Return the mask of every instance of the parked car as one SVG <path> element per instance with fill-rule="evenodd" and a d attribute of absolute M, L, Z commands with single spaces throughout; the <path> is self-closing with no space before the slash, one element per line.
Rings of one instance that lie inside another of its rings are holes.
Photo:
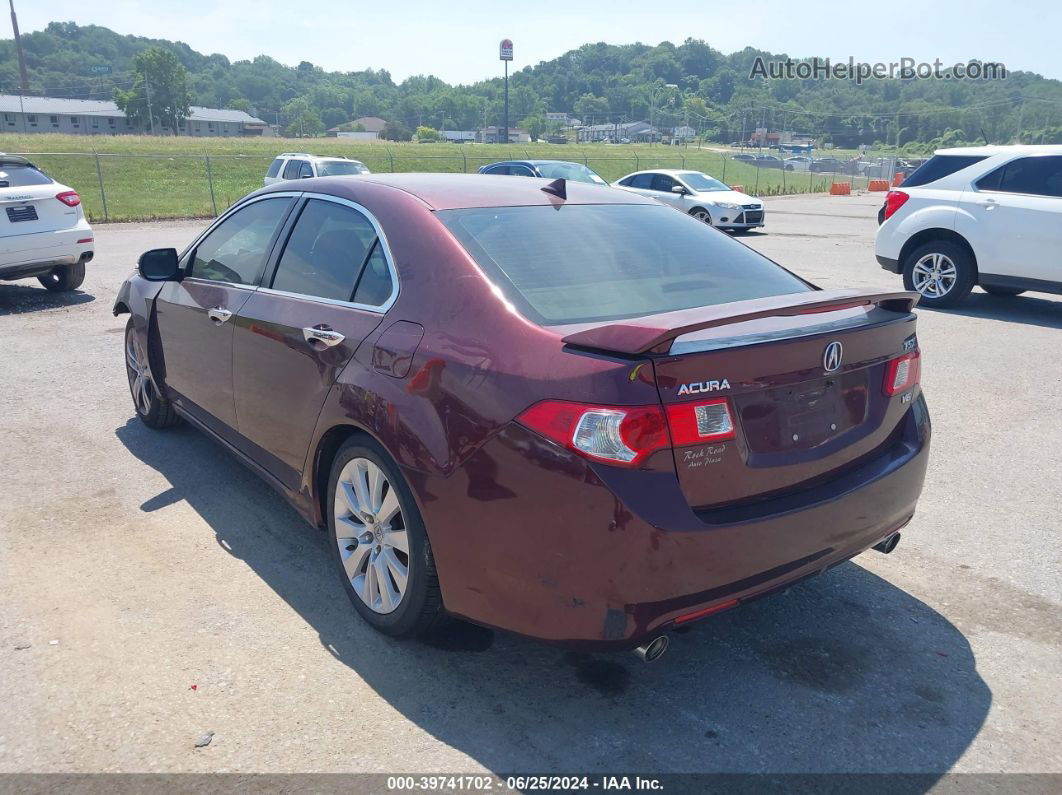
<path fill-rule="evenodd" d="M 786 158 L 784 162 L 784 169 L 787 171 L 796 171 L 805 172 L 809 171 L 813 160 L 810 156 L 793 156 L 795 157 Z"/>
<path fill-rule="evenodd" d="M 839 159 L 832 157 L 823 157 L 814 159 L 810 162 L 810 171 L 814 173 L 840 173 L 843 167 L 842 163 Z"/>
<path fill-rule="evenodd" d="M 900 187 L 889 192 L 879 216 L 880 225 L 875 242 L 875 255 L 883 268 L 903 276 L 905 288 L 919 292 L 923 305 L 934 307 L 956 307 L 977 285 L 994 296 L 1014 296 L 1029 290 L 1062 295 L 1062 145 L 1046 146 L 994 146 L 942 149 L 907 178 Z"/>
<path fill-rule="evenodd" d="M 827 570 L 874 545 L 887 552 L 915 510 L 926 467 L 931 426 L 921 392 L 913 294 L 819 289 L 735 240 L 638 194 L 567 181 L 564 192 L 538 180 L 490 180 L 463 174 L 389 174 L 272 185 L 240 200 L 184 250 L 147 251 L 116 297 L 114 313 L 128 313 L 124 357 L 136 415 L 156 430 L 186 419 L 251 466 L 313 523 L 326 528 L 338 576 L 358 615 L 379 631 L 395 636 L 423 633 L 447 614 L 559 644 L 602 649 L 635 647 L 650 659 L 667 648 L 666 632 Z"/>
<path fill-rule="evenodd" d="M 482 174 L 524 176 L 554 179 L 558 178 L 601 185 L 608 185 L 607 181 L 583 164 L 574 162 L 554 160 L 524 160 L 520 161 L 503 161 L 483 166 L 477 171 Z"/>
<path fill-rule="evenodd" d="M 56 182 L 24 157 L 0 153 L 0 203 L 6 212 L 0 219 L 0 280 L 8 281 L 35 277 L 47 289 L 53 291 L 69 291 L 81 286 L 85 277 L 85 266 L 94 256 L 93 232 L 85 217 L 79 194 L 68 186 Z"/>
<path fill-rule="evenodd" d="M 732 190 L 729 186 L 704 173 L 686 170 L 659 169 L 632 173 L 618 180 L 613 185 L 657 200 L 676 208 L 707 224 L 729 230 L 741 230 L 762 227 L 765 222 L 765 210 L 762 202 L 742 192 Z"/>
<path fill-rule="evenodd" d="M 369 174 L 370 170 L 361 162 L 343 157 L 330 157 L 299 153 L 281 153 L 271 164 L 264 178 L 264 184 L 268 185 L 289 180 L 329 176 L 339 176 Z"/>
<path fill-rule="evenodd" d="M 781 169 L 783 166 L 783 162 L 781 158 L 773 155 L 757 155 L 751 163 L 758 168 L 774 168 Z"/>
<path fill-rule="evenodd" d="M 732 159 L 745 162 L 752 162 L 756 159 L 754 155 L 747 153 L 738 153 L 731 156 Z"/>

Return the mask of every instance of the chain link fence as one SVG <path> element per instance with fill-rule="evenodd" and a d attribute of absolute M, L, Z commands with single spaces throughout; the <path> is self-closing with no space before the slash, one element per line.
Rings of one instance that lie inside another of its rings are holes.
<path fill-rule="evenodd" d="M 213 217 L 250 192 L 261 187 L 272 155 L 125 154 L 44 152 L 23 154 L 55 179 L 79 191 L 90 221 L 113 221 Z M 817 153 L 815 159 L 751 152 L 746 154 L 694 148 L 661 147 L 625 152 L 622 145 L 587 149 L 552 146 L 548 157 L 583 163 L 610 182 L 636 171 L 658 168 L 689 169 L 703 172 L 756 197 L 830 191 L 833 184 L 847 184 L 850 191 L 882 189 L 881 179 L 891 183 L 896 172 L 906 165 L 892 156 L 831 157 L 828 152 Z M 373 152 L 357 156 L 373 172 L 432 172 L 475 173 L 480 167 L 500 160 L 544 158 L 541 151 L 487 144 L 488 148 L 455 144 L 453 155 L 418 155 L 415 146 L 401 148 L 373 147 Z"/>

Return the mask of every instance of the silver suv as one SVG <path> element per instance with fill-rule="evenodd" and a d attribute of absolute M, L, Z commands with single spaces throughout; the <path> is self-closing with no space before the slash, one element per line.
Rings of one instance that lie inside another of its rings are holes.
<path fill-rule="evenodd" d="M 332 157 L 290 152 L 278 155 L 268 169 L 263 184 L 268 185 L 282 181 L 323 176 L 334 176 L 367 174 L 371 172 L 362 162 L 342 157 Z"/>

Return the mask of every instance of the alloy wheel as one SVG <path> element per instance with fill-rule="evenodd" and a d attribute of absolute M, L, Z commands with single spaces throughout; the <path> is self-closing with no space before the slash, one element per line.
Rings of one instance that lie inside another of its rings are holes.
<path fill-rule="evenodd" d="M 354 458 L 346 464 L 340 472 L 335 492 L 334 513 L 337 543 L 345 574 L 359 598 L 375 613 L 387 614 L 397 609 L 406 593 L 410 566 L 409 538 L 397 492 L 378 465 L 366 458 Z"/>
<path fill-rule="evenodd" d="M 711 218 L 708 212 L 703 210 L 697 210 L 692 214 L 694 218 L 708 224 L 711 224 Z"/>
<path fill-rule="evenodd" d="M 952 290 L 958 277 L 958 273 L 955 263 L 946 255 L 939 253 L 929 253 L 919 259 L 915 264 L 912 270 L 912 282 L 917 292 L 926 297 L 932 299 L 942 298 Z"/>
<path fill-rule="evenodd" d="M 134 331 L 130 330 L 126 340 L 126 350 L 127 372 L 131 391 L 137 411 L 144 416 L 148 415 L 151 410 L 151 404 L 155 389 L 151 377 L 145 352 Z"/>

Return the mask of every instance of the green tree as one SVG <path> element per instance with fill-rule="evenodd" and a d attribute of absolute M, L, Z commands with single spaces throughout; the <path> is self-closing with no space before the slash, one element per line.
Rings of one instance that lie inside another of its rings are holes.
<path fill-rule="evenodd" d="M 149 132 L 155 126 L 155 132 L 161 133 L 164 127 L 177 135 L 181 121 L 190 115 L 191 96 L 188 88 L 186 69 L 172 52 L 158 47 L 152 47 L 139 52 L 133 59 L 134 82 L 129 90 L 114 89 L 114 101 L 118 106 L 135 125 Z"/>
<path fill-rule="evenodd" d="M 437 142 L 439 139 L 439 134 L 437 130 L 429 126 L 420 125 L 416 129 L 416 137 L 418 141 L 422 143 L 433 142 Z"/>
<path fill-rule="evenodd" d="M 533 115 L 525 118 L 519 122 L 519 127 L 523 128 L 527 130 L 532 140 L 539 140 L 549 129 L 551 125 L 542 115 Z"/>
<path fill-rule="evenodd" d="M 315 137 L 321 135 L 326 128 L 317 110 L 313 108 L 308 99 L 304 97 L 297 97 L 283 106 L 281 112 L 286 122 L 284 130 L 286 135 L 290 137 Z"/>
<path fill-rule="evenodd" d="M 384 139 L 399 142 L 411 140 L 412 134 L 408 127 L 400 121 L 392 121 L 387 124 L 379 136 Z"/>

